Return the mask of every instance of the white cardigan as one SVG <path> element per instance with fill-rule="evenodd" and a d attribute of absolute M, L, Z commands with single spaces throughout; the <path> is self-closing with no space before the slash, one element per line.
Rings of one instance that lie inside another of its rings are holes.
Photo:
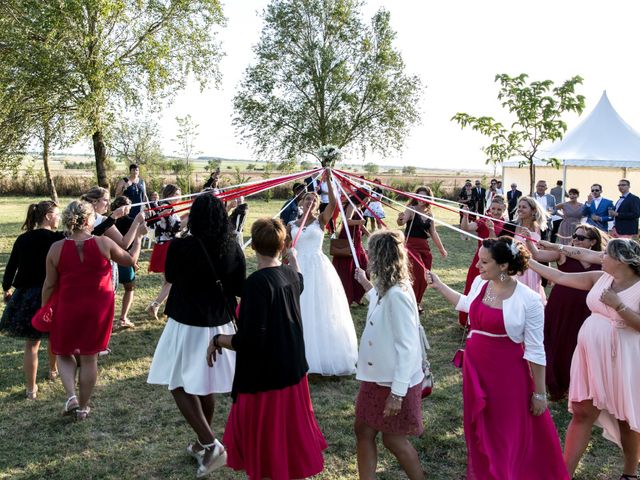
<path fill-rule="evenodd" d="M 366 324 L 360 342 L 356 378 L 362 381 L 373 382 L 391 387 L 391 393 L 404 397 L 408 389 L 422 382 L 424 375 L 422 369 L 422 356 L 419 332 L 419 316 L 415 297 L 409 285 L 395 285 L 379 300 L 378 294 L 375 288 L 368 290 L 369 308 Z"/>
<path fill-rule="evenodd" d="M 518 281 L 512 296 L 503 301 L 503 314 L 505 329 L 509 338 L 516 343 L 524 343 L 525 350 L 524 358 L 533 363 L 545 366 L 546 360 L 544 346 L 544 308 L 540 295 Z M 474 281 L 468 295 L 461 295 L 456 307 L 458 311 L 468 312 L 473 301 L 481 292 L 487 281 L 478 276 Z"/>

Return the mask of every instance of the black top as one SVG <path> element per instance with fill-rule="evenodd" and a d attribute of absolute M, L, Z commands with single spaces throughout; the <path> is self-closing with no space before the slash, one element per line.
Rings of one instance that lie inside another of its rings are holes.
<path fill-rule="evenodd" d="M 57 232 L 46 229 L 35 229 L 24 233 L 17 237 L 15 242 L 5 269 L 2 286 L 4 291 L 8 291 L 12 285 L 16 288 L 29 288 L 42 287 L 46 276 L 46 258 L 50 248 L 53 243 L 64 238 L 64 236 L 61 232 Z"/>
<path fill-rule="evenodd" d="M 288 266 L 283 266 L 260 269 L 249 276 L 245 282 L 242 298 L 238 323 L 238 332 L 233 336 L 232 345 L 237 352 L 235 374 L 233 383 L 232 396 L 235 400 L 238 393 L 252 393 L 280 389 L 297 384 L 307 372 L 308 366 L 306 360 L 300 306 L 300 298 L 303 288 L 303 277 Z"/>
<path fill-rule="evenodd" d="M 119 218 L 115 221 L 115 225 L 117 229 L 123 236 L 123 237 L 127 234 L 131 227 L 133 223 L 134 219 L 126 215 Z M 128 248 L 130 248 L 129 244 Z"/>
<path fill-rule="evenodd" d="M 405 235 L 408 239 L 410 237 L 417 238 L 421 238 L 428 239 L 430 235 L 429 236 L 429 231 L 432 223 L 430 219 L 426 218 L 421 215 L 414 213 L 413 219 L 407 222 L 405 228 Z"/>
<path fill-rule="evenodd" d="M 165 279 L 172 285 L 164 313 L 179 323 L 193 326 L 204 327 L 220 326 L 230 321 L 228 310 L 224 305 L 220 288 L 215 284 L 216 279 L 205 254 L 197 238 L 190 236 L 178 238 L 171 241 L 167 254 L 165 266 Z M 245 259 L 241 247 L 235 242 L 230 243 L 230 250 L 222 255 L 218 254 L 219 242 L 203 240 L 216 271 L 223 285 L 226 301 L 231 309 L 236 310 L 236 296 L 240 296 L 245 278 Z"/>

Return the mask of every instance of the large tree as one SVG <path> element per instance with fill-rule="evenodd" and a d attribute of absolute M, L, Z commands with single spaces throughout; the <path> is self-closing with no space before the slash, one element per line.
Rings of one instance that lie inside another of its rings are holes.
<path fill-rule="evenodd" d="M 189 75 L 193 75 L 202 87 L 219 79 L 218 64 L 220 50 L 215 35 L 215 27 L 222 24 L 224 20 L 219 0 L 70 0 L 45 2 L 37 0 L 5 0 L 0 14 L 9 16 L 18 28 L 23 27 L 33 38 L 45 38 L 50 34 L 60 38 L 56 49 L 47 51 L 56 64 L 64 71 L 64 99 L 73 99 L 73 106 L 87 134 L 91 136 L 95 155 L 98 184 L 107 186 L 105 133 L 111 121 L 120 109 L 139 107 L 145 99 L 156 102 L 169 97 L 186 84 Z M 23 55 L 30 56 L 32 43 L 21 45 Z M 41 16 L 52 20 L 41 25 L 32 20 Z M 35 60 L 43 60 L 43 66 L 51 64 L 51 59 L 45 63 L 42 56 L 34 56 Z M 49 85 L 51 91 L 57 91 L 60 87 L 54 82 Z M 14 68 L 22 68 L 18 63 Z"/>
<path fill-rule="evenodd" d="M 535 182 L 535 160 L 540 159 L 551 165 L 559 166 L 559 160 L 554 158 L 538 158 L 539 148 L 546 142 L 561 140 L 568 127 L 561 117 L 566 112 L 582 113 L 585 106 L 585 97 L 576 93 L 576 86 L 582 84 L 583 79 L 579 76 L 572 77 L 559 86 L 554 86 L 553 81 L 549 80 L 528 82 L 526 73 L 514 77 L 504 74 L 498 74 L 495 79 L 500 85 L 498 100 L 515 118 L 508 127 L 488 116 L 475 117 L 465 113 L 458 113 L 451 119 L 460 124 L 462 128 L 469 127 L 490 138 L 490 143 L 482 149 L 487 156 L 486 163 L 498 164 L 515 157 L 521 166 L 528 166 L 530 175 L 530 193 L 533 194 Z"/>
<path fill-rule="evenodd" d="M 391 27 L 389 13 L 382 9 L 374 15 L 369 25 L 362 21 L 360 12 L 363 2 L 359 0 L 273 0 L 264 13 L 264 27 L 259 42 L 254 48 L 256 62 L 247 68 L 241 87 L 234 100 L 234 123 L 245 140 L 252 144 L 257 154 L 272 157 L 295 158 L 302 154 L 315 154 L 320 146 L 332 144 L 340 148 L 355 146 L 384 154 L 401 149 L 411 126 L 419 121 L 418 101 L 421 93 L 421 83 L 418 77 L 407 75 L 402 57 L 393 44 L 395 33 Z"/>

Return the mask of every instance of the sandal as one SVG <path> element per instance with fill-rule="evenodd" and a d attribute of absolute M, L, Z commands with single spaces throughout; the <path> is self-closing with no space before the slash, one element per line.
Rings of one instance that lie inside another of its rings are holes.
<path fill-rule="evenodd" d="M 39 386 L 35 385 L 33 390 L 26 390 L 26 399 L 29 400 L 36 400 L 37 397 L 38 387 Z"/>
<path fill-rule="evenodd" d="M 59 372 L 56 370 L 52 371 L 50 371 L 47 376 L 47 380 L 50 381 L 54 381 L 58 379 L 59 377 Z"/>
<path fill-rule="evenodd" d="M 88 406 L 83 409 L 78 408 L 75 413 L 76 413 L 76 419 L 77 421 L 81 421 L 86 420 L 89 415 L 90 411 L 90 407 Z"/>
<path fill-rule="evenodd" d="M 146 312 L 150 315 L 156 320 L 159 320 L 158 315 L 160 305 L 158 302 L 154 301 L 146 308 Z"/>
<path fill-rule="evenodd" d="M 135 324 L 125 317 L 121 317 L 119 320 L 119 328 L 122 329 L 127 329 L 135 327 Z"/>
<path fill-rule="evenodd" d="M 638 479 L 638 476 L 636 475 L 622 474 L 619 480 L 629 480 Z"/>
<path fill-rule="evenodd" d="M 63 416 L 66 416 L 74 414 L 79 408 L 79 404 L 76 395 L 71 395 L 67 400 L 64 405 L 62 413 Z"/>
<path fill-rule="evenodd" d="M 201 444 L 205 451 L 201 465 L 197 468 L 196 477 L 199 478 L 203 478 L 207 476 L 215 470 L 225 465 L 227 460 L 227 453 L 223 445 L 216 439 L 211 444 Z M 206 452 L 211 452 L 211 455 L 206 463 L 205 462 Z"/>
<path fill-rule="evenodd" d="M 188 455 L 197 460 L 199 464 L 201 464 L 204 456 L 205 450 L 202 446 L 198 440 L 194 442 L 187 445 L 186 450 Z"/>

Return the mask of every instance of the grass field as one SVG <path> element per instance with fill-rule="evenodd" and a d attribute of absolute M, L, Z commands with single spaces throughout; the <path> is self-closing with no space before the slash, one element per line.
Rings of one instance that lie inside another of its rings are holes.
<path fill-rule="evenodd" d="M 164 326 L 164 321 L 149 321 L 143 310 L 161 287 L 160 275 L 147 274 L 149 250 L 141 255 L 141 267 L 131 319 L 137 324 L 135 329 L 113 333 L 111 340 L 112 355 L 100 359 L 99 379 L 92 401 L 92 415 L 87 422 L 77 423 L 59 416 L 65 397 L 61 382 L 46 382 L 46 351 L 41 348 L 38 398 L 36 402 L 25 401 L 22 368 L 23 341 L 0 335 L 0 479 L 170 479 L 195 478 L 196 463 L 184 452 L 185 445 L 195 437 L 176 408 L 167 389 L 146 384 L 146 377 L 155 346 Z M 433 394 L 422 404 L 426 431 L 413 441 L 429 478 L 439 480 L 465 478 L 466 456 L 462 420 L 461 375 L 449 362 L 459 345 L 461 334 L 455 313 L 436 293 L 428 291 L 424 301 L 426 312 L 422 318 L 432 347 L 431 358 L 436 382 Z M 357 479 L 353 431 L 354 405 L 358 384 L 353 378 L 313 378 L 310 387 L 316 415 L 330 447 L 325 453 L 325 470 L 317 479 Z M 434 268 L 446 282 L 460 291 L 476 244 L 472 241 L 461 241 L 459 234 L 441 227 L 439 231 L 450 257 L 444 261 L 435 254 Z M 597 430 L 576 477 L 582 480 L 617 479 L 622 471 L 621 452 L 602 438 Z M 0 266 L 3 270 L 31 199 L 0 198 Z M 380 445 L 378 479 L 406 479 L 394 458 Z M 230 404 L 228 396 L 218 396 L 213 427 L 221 437 Z M 271 215 L 279 210 L 280 202 L 252 202 L 247 226 L 257 217 Z M 564 402 L 552 405 L 552 413 L 562 440 L 570 417 Z M 352 312 L 358 336 L 362 331 L 366 307 L 356 307 Z M 241 479 L 244 475 L 223 469 L 210 477 L 218 479 Z M 255 260 L 247 249 L 249 273 L 255 269 Z M 441 217 L 452 223 L 456 220 L 450 213 Z M 119 290 L 116 311 L 118 316 L 121 294 Z"/>

